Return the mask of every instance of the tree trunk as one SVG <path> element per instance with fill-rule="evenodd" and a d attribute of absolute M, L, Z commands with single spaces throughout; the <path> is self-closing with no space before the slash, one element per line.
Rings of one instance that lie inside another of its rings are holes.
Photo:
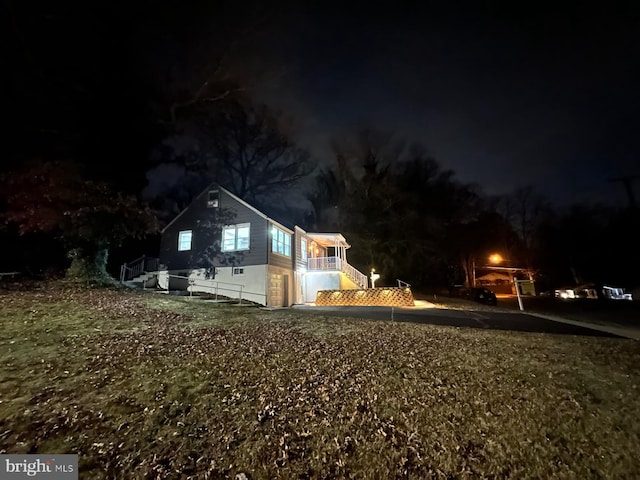
<path fill-rule="evenodd" d="M 115 279 L 107 273 L 106 269 L 108 254 L 108 245 L 91 245 L 89 246 L 83 246 L 74 248 L 69 251 L 68 255 L 71 260 L 71 264 L 66 273 L 66 278 L 75 281 L 93 283 L 102 283 L 111 284 L 116 283 Z"/>
<path fill-rule="evenodd" d="M 467 288 L 474 287 L 475 281 L 475 274 L 474 261 L 473 257 L 471 257 L 464 255 L 461 259 L 461 264 L 462 264 L 465 276 L 464 285 Z"/>

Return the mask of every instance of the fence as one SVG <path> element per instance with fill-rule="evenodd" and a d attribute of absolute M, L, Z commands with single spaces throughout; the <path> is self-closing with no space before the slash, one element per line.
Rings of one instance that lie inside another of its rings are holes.
<path fill-rule="evenodd" d="M 406 287 L 401 288 L 395 287 L 382 287 L 357 290 L 319 290 L 315 302 L 317 306 L 405 306 L 414 306 L 414 299 L 410 288 Z"/>

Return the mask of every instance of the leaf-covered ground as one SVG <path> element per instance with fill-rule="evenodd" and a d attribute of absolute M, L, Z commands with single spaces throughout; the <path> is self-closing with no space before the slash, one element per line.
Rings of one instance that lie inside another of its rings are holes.
<path fill-rule="evenodd" d="M 341 319 L 287 310 L 271 311 L 150 294 L 104 290 L 66 290 L 50 286 L 27 292 L 0 292 L 0 453 L 79 453 L 81 478 L 478 478 L 631 478 L 640 471 L 640 344 L 629 340 L 516 333 Z"/>

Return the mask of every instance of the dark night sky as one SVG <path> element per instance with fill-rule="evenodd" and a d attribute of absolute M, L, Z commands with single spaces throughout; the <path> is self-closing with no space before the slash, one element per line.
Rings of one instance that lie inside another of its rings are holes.
<path fill-rule="evenodd" d="M 281 108 L 298 120 L 300 141 L 322 158 L 330 157 L 327 139 L 365 125 L 396 132 L 399 136 L 422 142 L 443 166 L 455 170 L 460 180 L 479 183 L 487 194 L 504 193 L 529 183 L 557 202 L 604 200 L 617 203 L 626 201 L 621 185 L 607 183 L 607 177 L 640 173 L 637 156 L 639 62 L 638 9 L 622 7 L 589 10 L 583 6 L 541 10 L 470 9 L 461 7 L 454 12 L 420 7 L 393 10 L 388 6 L 376 9 L 330 10 L 324 8 L 289 10 L 261 40 L 260 59 L 286 66 L 283 76 L 258 88 L 258 97 Z"/>
<path fill-rule="evenodd" d="M 421 142 L 443 166 L 454 170 L 460 180 L 477 183 L 489 194 L 505 193 L 529 183 L 558 203 L 601 200 L 617 203 L 626 201 L 622 187 L 606 181 L 611 176 L 640 174 L 636 136 L 638 131 L 640 52 L 640 10 L 634 3 L 606 2 L 595 8 L 559 1 L 546 8 L 541 2 L 472 8 L 463 3 L 434 8 L 422 4 L 402 8 L 399 3 L 345 2 L 300 2 L 265 8 L 267 20 L 258 31 L 242 39 L 230 63 L 255 98 L 280 108 L 293 118 L 298 141 L 324 163 L 332 158 L 328 140 L 366 126 L 394 132 L 400 137 Z M 95 138 L 126 166 L 140 159 L 144 149 L 128 147 L 145 134 L 140 120 L 146 99 L 166 89 L 167 73 L 175 80 L 197 70 L 210 51 L 219 51 L 219 39 L 245 23 L 241 2 L 224 11 L 211 1 L 192 8 L 182 1 L 168 7 L 142 2 L 122 8 L 115 4 L 91 11 L 48 4 L 46 9 L 31 9 L 18 2 L 8 2 L 12 5 L 4 30 L 8 38 L 4 60 L 13 73 L 7 81 L 12 87 L 4 90 L 7 116 L 24 120 L 34 131 L 64 111 L 78 118 L 68 103 L 81 95 L 81 119 L 73 118 L 74 125 L 97 122 L 90 132 L 104 132 Z M 24 143 L 31 139 L 16 120 L 8 134 Z M 109 57 L 104 69 L 96 59 L 102 52 Z M 92 97 L 84 87 L 90 83 L 95 93 Z M 40 89 L 47 81 L 51 90 Z"/>

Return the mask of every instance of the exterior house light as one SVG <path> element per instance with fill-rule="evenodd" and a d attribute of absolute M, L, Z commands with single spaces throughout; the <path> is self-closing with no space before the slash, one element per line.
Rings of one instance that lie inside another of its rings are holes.
<path fill-rule="evenodd" d="M 372 289 L 373 288 L 375 288 L 375 281 L 380 278 L 380 275 L 376 273 L 374 267 L 373 269 L 372 267 L 370 276 L 371 282 Z"/>

